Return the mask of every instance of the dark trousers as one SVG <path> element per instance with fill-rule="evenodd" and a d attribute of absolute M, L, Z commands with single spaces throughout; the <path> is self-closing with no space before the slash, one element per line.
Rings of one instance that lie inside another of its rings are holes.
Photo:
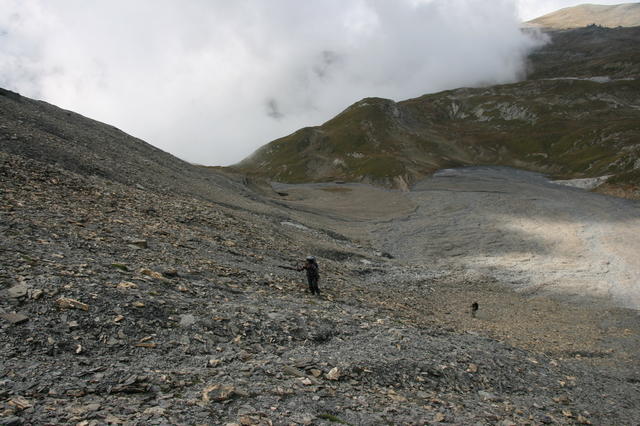
<path fill-rule="evenodd" d="M 311 294 L 315 294 L 319 295 L 320 293 L 319 289 L 318 284 L 319 277 L 315 276 L 308 276 L 309 292 L 310 290 Z"/>

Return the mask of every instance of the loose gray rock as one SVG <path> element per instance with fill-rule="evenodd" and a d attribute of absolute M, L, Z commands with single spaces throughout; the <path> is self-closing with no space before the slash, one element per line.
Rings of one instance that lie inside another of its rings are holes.
<path fill-rule="evenodd" d="M 194 315 L 190 314 L 182 314 L 180 318 L 180 325 L 183 327 L 189 327 L 195 324 L 196 322 L 196 318 Z"/>
<path fill-rule="evenodd" d="M 25 322 L 29 320 L 29 317 L 21 313 L 0 313 L 0 318 L 4 319 L 12 324 L 20 324 Z"/>
<path fill-rule="evenodd" d="M 7 290 L 8 296 L 9 298 L 13 298 L 16 299 L 26 297 L 28 292 L 28 288 L 25 284 L 21 284 L 12 287 Z"/>

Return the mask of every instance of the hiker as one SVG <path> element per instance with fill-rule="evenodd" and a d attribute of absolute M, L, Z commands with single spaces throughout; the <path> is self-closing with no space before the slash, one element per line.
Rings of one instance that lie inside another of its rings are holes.
<path fill-rule="evenodd" d="M 298 271 L 306 270 L 307 278 L 309 286 L 309 290 L 313 296 L 313 294 L 320 295 L 318 284 L 319 276 L 319 267 L 315 257 L 311 256 L 307 256 L 306 260 L 304 265 L 298 268 Z"/>
<path fill-rule="evenodd" d="M 477 302 L 473 302 L 471 306 L 471 314 L 472 318 L 476 318 L 476 314 L 479 309 L 479 305 Z"/>

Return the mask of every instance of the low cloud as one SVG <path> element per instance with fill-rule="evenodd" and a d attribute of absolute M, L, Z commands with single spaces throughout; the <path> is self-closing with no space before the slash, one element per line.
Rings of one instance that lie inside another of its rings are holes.
<path fill-rule="evenodd" d="M 511 82 L 523 76 L 525 55 L 540 41 L 519 31 L 518 5 L 514 1 L 444 0 L 366 0 L 307 2 L 291 0 L 188 1 L 156 0 L 89 2 L 81 0 L 43 1 L 0 0 L 0 85 L 114 125 L 188 161 L 212 165 L 236 163 L 263 144 L 305 126 L 319 125 L 362 97 L 375 96 L 399 100 L 456 87 Z"/>

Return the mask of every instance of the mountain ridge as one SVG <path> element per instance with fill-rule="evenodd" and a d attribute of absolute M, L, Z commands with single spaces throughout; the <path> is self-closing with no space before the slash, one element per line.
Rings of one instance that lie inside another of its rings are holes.
<path fill-rule="evenodd" d="M 236 166 L 237 170 L 287 182 L 345 180 L 375 183 L 405 189 L 417 180 L 442 167 L 491 164 L 513 166 L 550 174 L 562 178 L 594 177 L 612 174 L 612 180 L 621 184 L 637 185 L 634 157 L 638 148 L 639 93 L 640 55 L 625 54 L 640 40 L 640 30 L 634 28 L 614 30 L 595 27 L 551 33 L 553 42 L 530 55 L 531 78 L 522 82 L 497 86 L 455 89 L 399 102 L 374 98 L 359 101 L 321 126 L 306 128 L 267 144 Z M 566 58 L 568 49 L 574 52 L 571 65 Z M 619 49 L 606 48 L 611 42 Z M 608 70 L 606 75 L 593 73 Z"/>
<path fill-rule="evenodd" d="M 0 115 L 3 119 L 0 129 L 0 150 L 10 154 L 22 156 L 41 162 L 58 166 L 70 171 L 162 193 L 176 193 L 198 197 L 226 205 L 246 204 L 248 190 L 243 182 L 243 177 L 217 168 L 206 168 L 188 163 L 142 140 L 127 134 L 113 126 L 91 119 L 40 100 L 34 100 L 5 89 L 0 89 Z"/>
<path fill-rule="evenodd" d="M 640 3 L 623 3 L 625 4 L 611 5 L 585 4 L 564 8 L 525 22 L 526 26 L 553 29 L 567 29 L 584 27 L 590 25 L 596 25 L 609 28 L 622 27 L 629 27 L 640 26 Z"/>

